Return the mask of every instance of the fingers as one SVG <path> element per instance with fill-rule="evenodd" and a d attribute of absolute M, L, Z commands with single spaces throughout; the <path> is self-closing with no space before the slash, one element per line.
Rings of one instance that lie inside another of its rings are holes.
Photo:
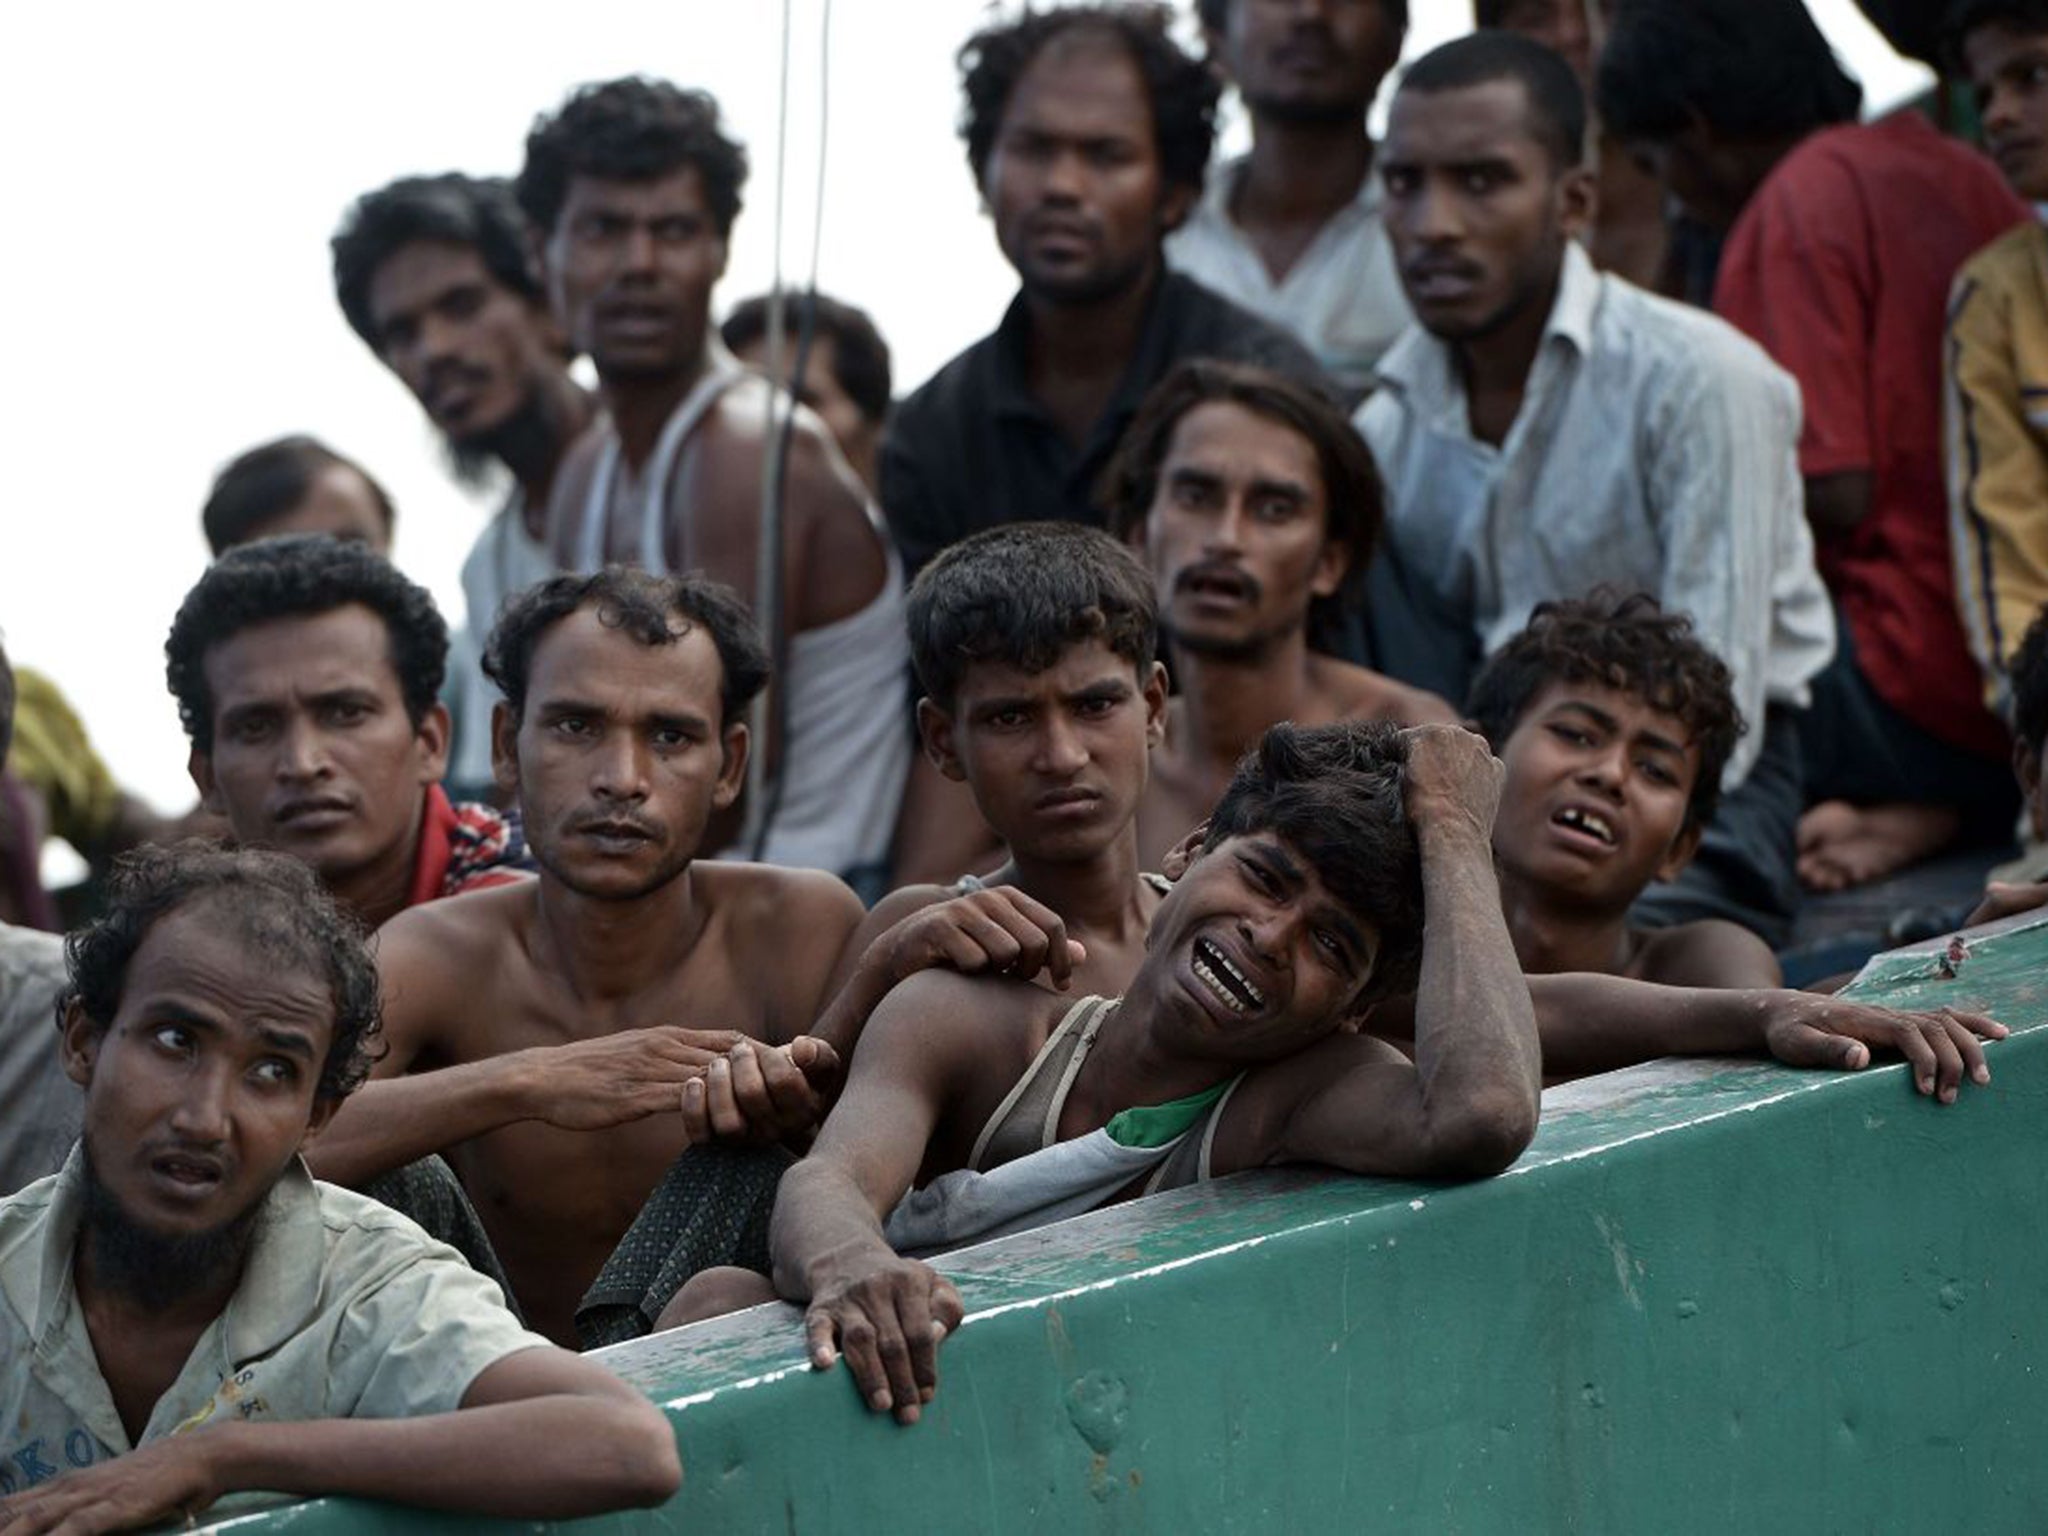
<path fill-rule="evenodd" d="M 801 1035 L 792 1040 L 787 1049 L 789 1059 L 812 1085 L 828 1085 L 836 1080 L 842 1065 L 837 1052 L 831 1044 L 817 1036 Z"/>
<path fill-rule="evenodd" d="M 760 1051 L 756 1055 L 768 1098 L 767 1113 L 778 1128 L 795 1129 L 809 1124 L 818 1117 L 819 1099 L 809 1079 L 794 1058 L 796 1041 L 789 1048 Z"/>
<path fill-rule="evenodd" d="M 1965 1071 L 1964 1057 L 1948 1027 L 1946 1015 L 1938 1015 L 1931 1019 L 1920 1021 L 1921 1032 L 1932 1050 L 1935 1064 L 1932 1090 L 1940 1103 L 1954 1103 Z M 1922 1085 L 1921 1092 L 1929 1091 L 1927 1086 Z"/>
<path fill-rule="evenodd" d="M 1910 1019 L 1901 1019 L 1901 1026 L 1894 1031 L 1896 1047 L 1905 1058 L 1912 1074 L 1916 1090 L 1923 1095 L 1933 1095 L 1938 1058 L 1932 1046 Z"/>
<path fill-rule="evenodd" d="M 779 1129 L 776 1105 L 769 1089 L 763 1064 L 763 1056 L 780 1054 L 771 1048 L 765 1050 L 751 1042 L 737 1047 L 725 1058 L 725 1080 L 729 1087 L 739 1124 L 736 1135 L 750 1129 Z"/>
<path fill-rule="evenodd" d="M 1990 1082 L 1990 1073 L 1978 1032 L 1964 1018 L 1951 1010 L 1944 1010 L 1941 1016 L 1941 1025 L 1952 1047 L 1959 1057 L 1961 1073 L 1970 1081 L 1980 1086 Z"/>
<path fill-rule="evenodd" d="M 807 1353 L 814 1369 L 828 1369 L 840 1358 L 836 1341 L 837 1325 L 830 1312 L 815 1305 L 806 1313 L 805 1322 Z"/>
<path fill-rule="evenodd" d="M 825 1300 L 815 1301 L 806 1318 L 807 1349 L 813 1367 L 823 1369 L 843 1357 L 859 1393 L 873 1411 L 893 1413 L 900 1423 L 915 1423 L 936 1392 L 938 1344 L 959 1324 L 963 1308 L 953 1286 L 921 1264 L 903 1261 L 883 1273 L 874 1274 Z"/>
<path fill-rule="evenodd" d="M 680 1085 L 680 1113 L 686 1137 L 690 1145 L 700 1145 L 716 1139 L 710 1118 L 708 1092 L 702 1074 Z"/>

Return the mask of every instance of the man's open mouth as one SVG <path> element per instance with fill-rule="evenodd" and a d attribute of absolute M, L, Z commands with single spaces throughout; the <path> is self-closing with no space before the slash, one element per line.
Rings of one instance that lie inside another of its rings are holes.
<path fill-rule="evenodd" d="M 1611 821 L 1599 812 L 1590 808 L 1573 805 L 1560 810 L 1551 818 L 1554 824 L 1586 835 L 1609 847 L 1616 846 L 1617 834 Z"/>
<path fill-rule="evenodd" d="M 1196 939 L 1193 951 L 1193 969 L 1197 978 L 1232 1012 L 1242 1015 L 1265 1005 L 1265 995 L 1217 946 L 1205 939 Z"/>

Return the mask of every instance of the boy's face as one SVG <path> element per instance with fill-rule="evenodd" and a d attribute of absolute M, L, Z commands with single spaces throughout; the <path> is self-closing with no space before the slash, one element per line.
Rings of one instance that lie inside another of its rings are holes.
<path fill-rule="evenodd" d="M 2014 190 L 2031 201 L 2048 200 L 2048 34 L 2020 30 L 1995 21 L 1969 31 L 1962 52 L 1981 118 L 1987 149 Z"/>
<path fill-rule="evenodd" d="M 1097 638 L 1069 646 L 1050 669 L 1034 673 L 995 661 L 971 663 L 965 670 L 950 714 L 926 699 L 919 704 L 919 721 L 927 752 L 946 776 L 968 783 L 989 826 L 1021 857 L 1076 863 L 1101 853 L 1130 828 L 1146 782 L 1149 751 L 1163 738 L 1166 698 L 1164 669 L 1156 661 L 1143 673 Z"/>
<path fill-rule="evenodd" d="M 1494 831 L 1494 848 L 1506 872 L 1534 887 L 1601 912 L 1625 909 L 1652 880 L 1672 878 L 1691 860 L 1700 832 L 1684 823 L 1700 764 L 1699 750 L 1682 721 L 1630 694 L 1587 683 L 1549 683 L 1532 701 L 1499 751 L 1506 771 Z"/>

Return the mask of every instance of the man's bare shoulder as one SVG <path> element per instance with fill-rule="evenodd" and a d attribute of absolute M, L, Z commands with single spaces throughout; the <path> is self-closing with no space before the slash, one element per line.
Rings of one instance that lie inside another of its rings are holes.
<path fill-rule="evenodd" d="M 1035 1039 L 1081 999 L 1006 978 L 968 975 L 936 967 L 914 974 L 895 986 L 877 1008 L 869 1025 L 870 1032 L 879 1027 L 894 1035 L 909 1030 L 930 1041 L 959 1041 L 972 1048 L 986 1048 L 994 1038 L 1023 1036 Z"/>
<path fill-rule="evenodd" d="M 521 880 L 422 903 L 398 913 L 379 929 L 377 939 L 380 966 L 430 959 L 472 960 L 522 942 L 525 926 L 534 909 L 538 881 Z"/>
<path fill-rule="evenodd" d="M 1675 986 L 1719 989 L 1774 988 L 1782 985 L 1782 971 L 1772 950 L 1757 935 L 1731 921 L 1708 918 L 1647 932 L 1635 959 L 1625 973 L 1632 979 Z"/>
<path fill-rule="evenodd" d="M 697 862 L 691 869 L 697 899 L 745 945 L 758 938 L 774 949 L 829 943 L 828 961 L 837 957 L 838 947 L 865 916 L 865 908 L 851 889 L 834 875 L 820 871 L 724 860 Z"/>
<path fill-rule="evenodd" d="M 1316 655 L 1311 658 L 1312 678 L 1319 696 L 1326 702 L 1329 720 L 1381 721 L 1404 727 L 1426 724 L 1462 724 L 1462 717 L 1448 702 L 1428 691 L 1406 685 L 1362 666 L 1335 657 Z"/>

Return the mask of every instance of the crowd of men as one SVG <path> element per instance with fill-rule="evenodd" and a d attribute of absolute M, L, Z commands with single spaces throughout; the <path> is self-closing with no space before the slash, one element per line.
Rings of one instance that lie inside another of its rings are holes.
<path fill-rule="evenodd" d="M 821 1368 L 841 1358 L 870 1406 L 915 1422 L 962 1304 L 932 1256 L 1123 1199 L 1280 1161 L 1432 1179 L 1491 1175 L 1529 1144 L 1545 1083 L 1673 1053 L 1748 1051 L 1836 1070 L 1903 1053 L 1918 1091 L 1952 1102 L 2003 1026 L 1785 991 L 1776 953 L 1804 896 L 1872 881 L 1946 849 L 2034 849 L 1974 916 L 2038 905 L 2048 814 L 2048 243 L 2048 0 L 1959 0 L 1943 39 L 1991 158 L 1908 110 L 1874 122 L 1799 0 L 1478 0 L 1475 30 L 1405 69 L 1377 141 L 1367 115 L 1402 55 L 1406 0 L 1199 0 L 1193 52 L 1163 6 L 1075 3 L 990 22 L 959 54 L 967 163 L 1020 288 L 994 329 L 900 401 L 871 318 L 822 294 L 750 299 L 712 321 L 748 168 L 711 95 L 639 76 L 584 86 L 536 121 L 515 180 L 413 174 L 360 197 L 332 240 L 339 310 L 446 438 L 457 474 L 507 487 L 465 565 L 462 631 L 388 557 L 396 510 L 370 470 L 303 435 L 233 457 L 202 511 L 214 562 L 183 601 L 164 647 L 198 805 L 168 820 L 119 791 L 48 679 L 0 668 L 0 1530 L 114 1530 L 195 1511 L 241 1489 L 349 1493 L 538 1519 L 663 1500 L 681 1473 L 662 1415 L 576 1352 L 781 1297 Z M 35 874 L 43 836 L 67 837 L 99 872 L 68 941 Z M 1249 113 L 1251 151 L 1211 161 L 1222 91 Z"/>

